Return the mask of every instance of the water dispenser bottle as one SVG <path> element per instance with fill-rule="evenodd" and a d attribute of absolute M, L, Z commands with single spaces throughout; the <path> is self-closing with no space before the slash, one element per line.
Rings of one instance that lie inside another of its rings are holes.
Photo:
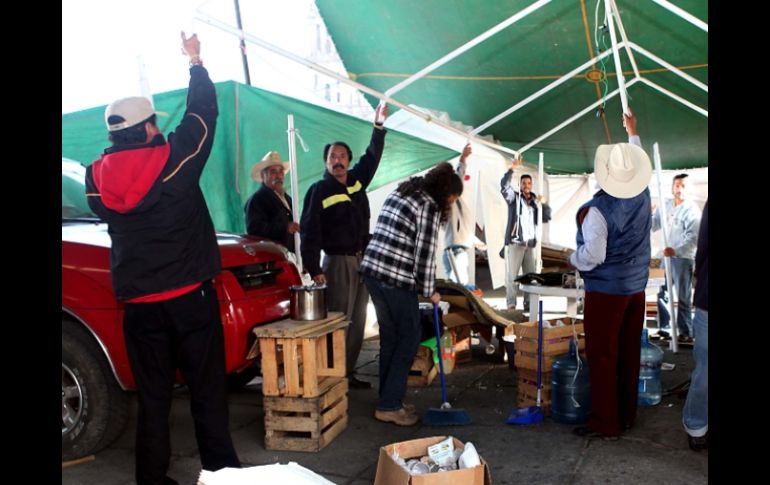
<path fill-rule="evenodd" d="M 638 390 L 638 398 L 637 402 L 639 406 L 653 406 L 659 404 L 662 398 L 661 367 L 664 352 L 657 346 L 649 342 L 648 331 L 645 327 L 642 332 L 641 341 L 640 368 Z"/>
<path fill-rule="evenodd" d="M 570 343 L 570 349 L 568 354 L 564 354 L 556 358 L 552 366 L 551 417 L 554 421 L 565 424 L 583 424 L 587 421 L 591 411 L 591 392 L 587 361 L 584 357 L 577 361 L 577 346 L 574 338 Z"/>

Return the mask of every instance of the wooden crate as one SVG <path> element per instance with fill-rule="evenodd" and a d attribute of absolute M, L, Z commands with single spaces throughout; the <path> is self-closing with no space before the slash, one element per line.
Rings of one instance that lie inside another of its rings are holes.
<path fill-rule="evenodd" d="M 456 364 L 466 363 L 472 361 L 471 334 L 471 326 L 466 325 L 450 329 L 451 330 L 455 344 Z"/>
<path fill-rule="evenodd" d="M 264 397 L 265 423 L 265 449 L 270 450 L 317 452 L 324 448 L 346 428 L 348 423 L 348 382 L 345 377 L 335 378 L 335 384 L 320 396 L 311 398 L 289 397 Z"/>
<path fill-rule="evenodd" d="M 542 366 L 543 372 L 550 372 L 555 357 L 567 353 L 569 349 L 570 342 L 573 338 L 573 321 L 574 323 L 574 331 L 578 337 L 578 351 L 585 351 L 585 338 L 583 321 L 567 317 L 561 318 L 544 322 L 543 332 L 542 353 L 543 357 Z M 514 363 L 517 368 L 537 370 L 538 328 L 537 322 L 524 322 L 511 325 L 506 328 L 505 335 L 515 335 L 514 347 L 515 351 Z M 555 322 L 560 319 L 565 325 L 557 327 L 549 324 Z"/>
<path fill-rule="evenodd" d="M 303 397 L 308 398 L 322 395 L 338 382 L 337 378 L 346 377 L 345 336 L 345 328 L 350 324 L 342 312 L 330 312 L 329 317 L 323 320 L 307 321 L 297 321 L 288 319 L 266 325 L 255 327 L 253 331 L 258 339 L 261 356 L 263 383 L 262 390 L 265 396 Z"/>
<path fill-rule="evenodd" d="M 517 398 L 527 398 L 536 399 L 537 385 L 537 371 L 522 368 L 517 368 Z M 550 401 L 552 384 L 551 385 L 552 371 L 542 372 L 541 379 L 542 384 L 541 399 Z"/>
<path fill-rule="evenodd" d="M 434 363 L 431 349 L 421 345 L 419 347 L 408 376 L 407 385 L 411 387 L 425 387 L 430 385 L 438 372 L 438 366 Z"/>

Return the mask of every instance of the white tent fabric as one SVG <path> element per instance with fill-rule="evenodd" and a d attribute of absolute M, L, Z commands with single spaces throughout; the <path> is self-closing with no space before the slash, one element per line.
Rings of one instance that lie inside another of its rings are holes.
<path fill-rule="evenodd" d="M 473 211 L 477 226 L 484 231 L 489 252 L 489 265 L 493 288 L 503 287 L 505 280 L 505 271 L 504 260 L 496 255 L 503 246 L 507 215 L 507 206 L 500 193 L 500 180 L 510 165 L 509 159 L 496 150 L 483 145 L 473 144 L 473 154 L 468 158 L 465 184 L 462 198 Z M 468 140 L 462 136 L 430 123 L 404 110 L 400 110 L 386 120 L 385 126 L 436 144 L 461 152 Z M 369 193 L 372 217 L 371 222 L 371 231 L 376 226 L 376 217 L 387 195 L 395 189 L 399 182 L 394 182 Z M 515 169 L 514 180 L 524 173 L 530 174 L 537 188 L 537 168 L 525 163 L 525 166 Z M 434 117 L 444 117 L 443 121 L 469 132 L 471 128 L 449 120 L 444 113 L 438 113 L 413 106 L 411 107 L 429 113 Z M 437 249 L 437 276 L 445 277 L 441 260 L 444 248 L 442 236 Z M 460 156 L 448 161 L 456 167 Z M 472 264 L 469 273 L 473 283 L 474 268 Z M 549 185 L 546 177 L 546 194 Z M 424 175 L 424 171 L 414 175 Z"/>
<path fill-rule="evenodd" d="M 550 225 L 550 238 L 544 238 L 549 242 L 562 246 L 572 248 L 576 248 L 576 227 L 575 216 L 579 207 L 588 200 L 599 188 L 592 173 L 582 175 L 558 176 L 552 175 L 548 178 L 550 186 L 550 202 L 553 218 Z M 686 186 L 686 196 L 694 201 L 702 209 L 708 197 L 708 167 L 686 170 L 662 170 L 662 185 L 665 198 L 671 198 L 671 188 L 674 176 L 681 173 L 688 174 Z M 652 257 L 659 257 L 662 250 L 662 237 L 659 231 L 652 234 Z M 656 175 L 654 174 L 649 186 L 652 198 L 652 203 L 658 205 L 660 200 L 658 195 Z"/>
<path fill-rule="evenodd" d="M 503 245 L 507 216 L 507 206 L 500 193 L 500 180 L 510 165 L 510 158 L 487 146 L 474 144 L 472 154 L 468 161 L 463 199 L 473 211 L 477 225 L 485 234 L 491 278 L 493 289 L 505 285 L 505 264 L 498 254 Z M 593 174 L 559 176 L 545 174 L 542 192 L 552 210 L 552 220 L 544 226 L 543 242 L 574 249 L 576 232 L 575 214 L 580 206 L 591 198 L 598 188 Z M 401 109 L 387 120 L 385 126 L 446 147 L 461 152 L 468 140 L 462 136 L 429 122 Z M 662 172 L 664 197 L 671 197 L 671 188 L 673 176 L 679 173 L 688 173 L 688 195 L 702 208 L 708 197 L 708 167 L 697 169 Z M 400 182 L 394 182 L 369 193 L 372 217 L 371 230 L 375 227 L 378 214 L 387 195 L 394 190 Z M 525 159 L 524 165 L 515 170 L 512 180 L 515 184 L 523 173 L 532 175 L 534 188 L 539 187 L 537 167 Z M 467 132 L 472 128 L 450 121 L 446 114 L 411 106 Z M 651 236 L 653 257 L 659 257 L 662 250 L 662 237 L 658 231 Z M 437 250 L 437 277 L 445 277 L 441 260 L 445 244 L 441 236 Z M 658 204 L 657 182 L 654 178 L 650 184 L 653 204 Z M 475 282 L 473 264 L 469 270 L 471 282 Z M 456 166 L 460 157 L 448 161 Z"/>

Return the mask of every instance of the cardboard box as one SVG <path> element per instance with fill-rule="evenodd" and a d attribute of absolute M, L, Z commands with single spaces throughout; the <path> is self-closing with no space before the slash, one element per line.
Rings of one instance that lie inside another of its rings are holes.
<path fill-rule="evenodd" d="M 406 460 L 427 455 L 427 448 L 445 439 L 447 436 L 434 436 L 396 443 L 387 445 L 380 448 L 377 470 L 374 485 L 454 485 L 458 484 L 469 485 L 491 485 L 492 481 L 488 466 L 485 460 L 480 456 L 481 465 L 473 468 L 412 476 L 392 459 L 391 455 L 395 448 L 399 455 Z M 457 439 L 453 438 L 455 448 L 463 449 L 465 445 Z"/>

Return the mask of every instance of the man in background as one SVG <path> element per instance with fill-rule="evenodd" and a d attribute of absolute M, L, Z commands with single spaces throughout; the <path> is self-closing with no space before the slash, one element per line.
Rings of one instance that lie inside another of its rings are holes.
<path fill-rule="evenodd" d="M 283 162 L 277 151 L 271 151 L 266 154 L 261 161 L 254 165 L 251 171 L 252 178 L 256 181 L 261 181 L 262 185 L 247 201 L 244 208 L 247 234 L 271 239 L 285 246 L 290 251 L 294 252 L 294 234 L 299 231 L 299 224 L 294 221 L 292 211 L 292 199 L 285 191 L 284 183 L 285 175 L 289 168 L 289 162 Z"/>
<path fill-rule="evenodd" d="M 676 290 L 678 303 L 677 312 L 677 327 L 679 331 L 678 340 L 683 343 L 691 343 L 693 334 L 692 313 L 692 285 L 697 238 L 701 214 L 696 204 L 691 200 L 686 198 L 686 174 L 679 174 L 673 177 L 672 190 L 673 198 L 665 201 L 666 207 L 668 234 L 668 247 L 664 248 L 663 255 L 669 257 L 671 268 L 665 268 L 671 271 L 672 282 Z M 666 297 L 667 286 L 663 285 L 658 296 L 658 310 L 660 330 L 659 335 L 663 337 L 669 336 L 670 326 L 670 318 L 667 307 L 662 300 Z M 656 231 L 661 228 L 661 214 L 659 209 L 653 209 L 652 230 Z"/>

